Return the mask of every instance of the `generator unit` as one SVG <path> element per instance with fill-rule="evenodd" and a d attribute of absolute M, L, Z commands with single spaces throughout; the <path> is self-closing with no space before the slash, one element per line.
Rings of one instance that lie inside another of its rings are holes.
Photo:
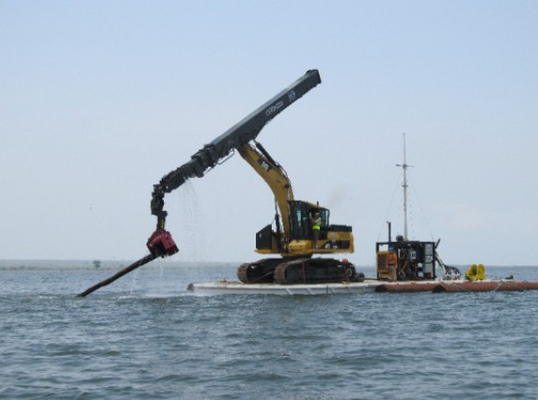
<path fill-rule="evenodd" d="M 404 240 L 403 236 L 397 236 L 396 241 L 380 242 L 376 242 L 377 276 L 378 279 L 390 281 L 429 280 L 436 278 L 436 260 L 435 253 L 436 243 L 430 242 Z"/>

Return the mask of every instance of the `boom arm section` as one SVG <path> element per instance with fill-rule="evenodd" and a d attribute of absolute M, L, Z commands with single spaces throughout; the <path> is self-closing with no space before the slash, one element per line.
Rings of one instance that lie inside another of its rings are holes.
<path fill-rule="evenodd" d="M 257 109 L 245 118 L 194 154 L 190 161 L 173 171 L 162 177 L 159 183 L 154 186 L 151 203 L 151 213 L 157 217 L 157 230 L 163 230 L 167 213 L 164 209 L 164 194 L 172 192 L 192 177 L 203 177 L 207 170 L 214 167 L 227 156 L 232 150 L 241 148 L 250 141 L 255 139 L 266 124 L 290 105 L 320 83 L 321 79 L 318 70 L 309 70 L 300 78 Z"/>
<path fill-rule="evenodd" d="M 268 153 L 261 144 L 254 141 L 254 145 L 248 144 L 238 149 L 242 157 L 264 180 L 268 185 L 273 193 L 280 212 L 280 219 L 277 213 L 275 219 L 281 248 L 286 248 L 288 239 L 286 236 L 290 231 L 289 205 L 288 201 L 293 201 L 294 197 L 291 183 L 285 171 Z M 283 233 L 281 230 L 281 224 L 283 228 Z"/>

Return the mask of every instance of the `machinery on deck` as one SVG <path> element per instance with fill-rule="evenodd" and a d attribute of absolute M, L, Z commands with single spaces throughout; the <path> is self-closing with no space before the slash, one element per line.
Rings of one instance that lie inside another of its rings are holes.
<path fill-rule="evenodd" d="M 441 278 L 445 280 L 455 280 L 461 278 L 461 273 L 458 268 L 444 264 L 436 250 L 439 244 L 440 240 L 436 242 L 430 241 L 406 240 L 402 235 L 398 235 L 395 241 L 390 239 L 390 233 L 388 242 L 376 242 L 377 279 L 391 282 L 400 281 L 412 281 L 433 280 L 437 278 L 437 265 L 442 269 Z"/>
<path fill-rule="evenodd" d="M 342 225 L 331 225 L 329 221 L 330 215 L 329 210 L 313 203 L 295 200 L 291 184 L 284 169 L 276 162 L 256 139 L 263 127 L 278 114 L 321 82 L 318 70 L 311 70 L 238 123 L 194 154 L 189 162 L 164 176 L 154 187 L 151 203 L 151 213 L 157 217 L 157 229 L 149 239 L 147 245 L 152 255 L 162 257 L 172 255 L 178 250 L 169 232 L 164 229 L 167 213 L 164 209 L 164 195 L 176 189 L 189 179 L 195 177 L 202 177 L 212 168 L 223 161 L 236 150 L 269 186 L 275 197 L 276 209 L 274 224 L 267 225 L 256 234 L 256 252 L 263 254 L 279 254 L 281 257 L 271 257 L 258 261 L 241 265 L 238 270 L 238 277 L 244 283 L 324 283 L 350 281 L 357 279 L 354 266 L 346 260 L 339 260 L 319 257 L 313 258 L 313 254 L 350 253 L 354 251 L 352 230 L 350 226 Z M 315 218 L 320 220 L 313 222 Z"/>
<path fill-rule="evenodd" d="M 377 278 L 381 280 L 396 281 L 428 280 L 436 278 L 436 265 L 435 250 L 436 246 L 434 242 L 424 242 L 412 240 L 404 240 L 403 236 L 398 235 L 396 241 L 380 242 L 376 243 L 377 267 Z"/>

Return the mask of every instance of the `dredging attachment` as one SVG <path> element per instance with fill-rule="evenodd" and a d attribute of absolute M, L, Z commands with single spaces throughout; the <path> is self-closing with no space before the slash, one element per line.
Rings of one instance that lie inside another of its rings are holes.
<path fill-rule="evenodd" d="M 163 229 L 157 229 L 150 237 L 147 242 L 147 246 L 150 252 L 150 253 L 117 273 L 113 276 L 107 279 L 102 281 L 79 294 L 75 297 L 84 297 L 102 287 L 108 285 L 121 277 L 134 270 L 150 262 L 159 257 L 163 258 L 174 254 L 178 252 L 178 248 L 169 232 Z"/>
<path fill-rule="evenodd" d="M 158 229 L 151 235 L 147 242 L 147 246 L 151 254 L 155 255 L 155 258 L 159 257 L 163 257 L 170 256 L 178 252 L 178 248 L 169 232 L 163 229 Z"/>

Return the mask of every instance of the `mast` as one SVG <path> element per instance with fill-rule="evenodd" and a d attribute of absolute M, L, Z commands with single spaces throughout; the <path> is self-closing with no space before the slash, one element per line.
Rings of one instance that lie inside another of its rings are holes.
<path fill-rule="evenodd" d="M 405 131 L 403 134 L 403 164 L 396 164 L 396 166 L 401 167 L 403 171 L 403 181 L 402 185 L 403 191 L 403 197 L 404 219 L 404 240 L 408 241 L 408 227 L 407 204 L 407 190 L 408 186 L 407 181 L 407 168 L 412 167 L 412 165 L 408 165 L 406 161 L 406 152 Z"/>

